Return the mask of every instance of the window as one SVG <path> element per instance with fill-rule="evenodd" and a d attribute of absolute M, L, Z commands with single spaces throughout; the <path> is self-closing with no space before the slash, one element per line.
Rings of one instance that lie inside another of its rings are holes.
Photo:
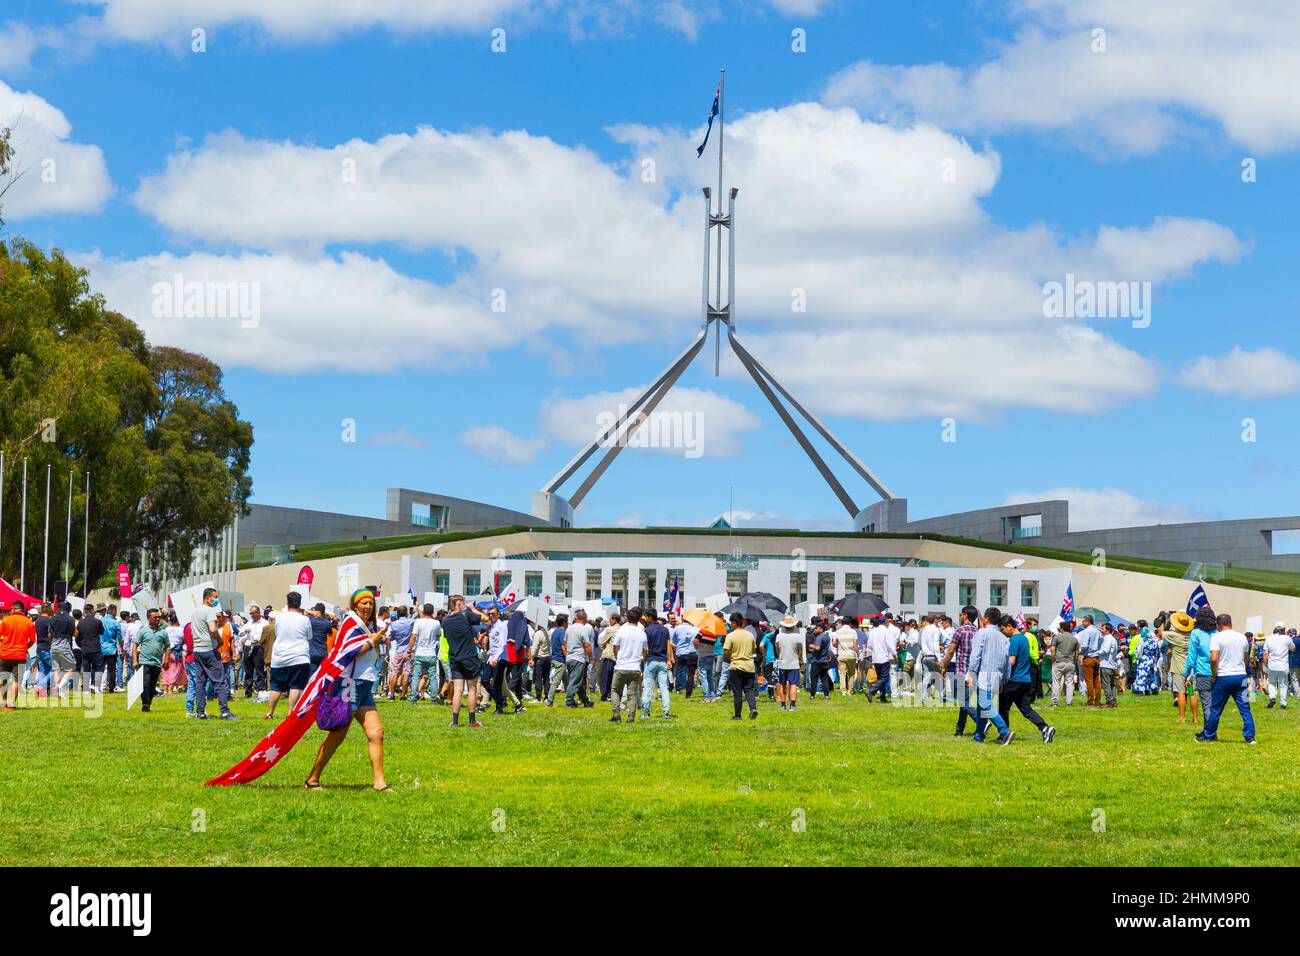
<path fill-rule="evenodd" d="M 1022 607 L 1031 607 L 1036 608 L 1039 606 L 1038 597 L 1038 582 L 1031 580 L 1021 581 L 1020 592 L 1020 603 Z"/>
<path fill-rule="evenodd" d="M 817 588 L 818 599 L 820 603 L 831 603 L 836 597 L 834 589 L 834 574 L 830 572 L 819 572 L 817 576 L 818 587 Z"/>
<path fill-rule="evenodd" d="M 861 592 L 862 588 L 862 575 L 859 573 L 846 573 L 845 578 L 845 593 Z"/>
<path fill-rule="evenodd" d="M 525 596 L 538 597 L 542 596 L 542 572 L 525 572 Z"/>
<path fill-rule="evenodd" d="M 902 578 L 900 581 L 900 604 L 906 606 L 910 606 L 915 604 L 915 580 L 910 578 Z"/>
<path fill-rule="evenodd" d="M 962 606 L 970 606 L 977 604 L 977 592 L 976 581 L 968 579 L 959 580 L 958 601 Z"/>
<path fill-rule="evenodd" d="M 749 590 L 748 583 L 748 572 L 743 570 L 729 570 L 726 575 L 726 589 L 729 594 L 736 596 L 745 593 Z"/>
<path fill-rule="evenodd" d="M 556 597 L 562 597 L 568 600 L 572 595 L 572 572 L 558 572 L 556 575 Z"/>
<path fill-rule="evenodd" d="M 990 603 L 992 607 L 1005 608 L 1007 605 L 1008 581 L 1004 580 L 992 580 L 990 583 Z"/>
<path fill-rule="evenodd" d="M 886 577 L 882 574 L 873 574 L 872 577 L 871 591 L 878 596 L 883 597 L 885 592 L 886 582 Z"/>
<path fill-rule="evenodd" d="M 626 603 L 628 589 L 629 569 L 613 569 L 611 573 L 611 592 L 610 597 L 623 608 L 630 606 Z"/>
<path fill-rule="evenodd" d="M 446 569 L 436 569 L 433 573 L 433 590 L 438 593 L 449 594 L 450 584 L 450 571 Z"/>
<path fill-rule="evenodd" d="M 656 596 L 657 588 L 656 574 L 654 570 L 641 570 L 639 574 L 638 587 L 638 606 L 656 608 L 662 606 Z"/>
<path fill-rule="evenodd" d="M 789 604 L 792 609 L 794 605 L 807 601 L 807 572 L 791 572 L 789 579 L 789 593 L 790 595 Z"/>
<path fill-rule="evenodd" d="M 600 569 L 588 569 L 586 573 L 586 600 L 595 600 L 603 597 L 602 591 L 603 587 L 602 580 L 602 573 Z"/>
<path fill-rule="evenodd" d="M 464 595 L 468 598 L 481 592 L 481 572 L 476 572 L 466 571 L 463 578 L 463 589 Z"/>
<path fill-rule="evenodd" d="M 928 584 L 927 604 L 933 607 L 943 607 L 946 603 L 946 581 L 942 579 L 929 579 Z"/>

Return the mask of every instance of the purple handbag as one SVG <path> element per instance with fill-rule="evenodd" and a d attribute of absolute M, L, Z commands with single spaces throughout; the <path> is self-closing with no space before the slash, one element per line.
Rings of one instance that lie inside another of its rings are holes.
<path fill-rule="evenodd" d="M 327 732 L 343 729 L 347 726 L 352 716 L 351 694 L 346 693 L 346 686 L 344 694 L 327 696 L 320 700 L 317 708 L 316 721 L 318 727 Z"/>

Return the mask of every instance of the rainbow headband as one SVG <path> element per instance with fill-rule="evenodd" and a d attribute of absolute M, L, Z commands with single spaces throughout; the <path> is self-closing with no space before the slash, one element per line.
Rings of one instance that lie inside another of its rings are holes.
<path fill-rule="evenodd" d="M 375 596 L 373 592 L 366 588 L 362 588 L 355 591 L 351 597 L 350 602 L 350 607 L 355 608 L 359 601 L 367 597 L 373 600 Z"/>

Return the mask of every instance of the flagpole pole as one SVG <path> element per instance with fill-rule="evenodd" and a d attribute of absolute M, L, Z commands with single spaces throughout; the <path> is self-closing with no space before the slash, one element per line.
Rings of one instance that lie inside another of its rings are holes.
<path fill-rule="evenodd" d="M 51 474 L 52 466 L 47 463 L 46 508 L 45 513 L 44 536 L 44 555 L 42 591 L 40 596 L 43 602 L 48 598 L 48 560 L 49 538 L 49 523 L 51 484 Z"/>
<path fill-rule="evenodd" d="M 25 582 L 25 545 L 27 494 L 27 459 L 23 458 L 23 467 L 22 504 L 20 551 L 20 579 L 19 590 L 26 593 Z"/>
<path fill-rule="evenodd" d="M 72 575 L 72 567 L 70 561 L 70 549 L 72 518 L 73 472 L 70 468 L 68 490 L 67 525 L 65 548 L 65 563 L 63 569 L 65 580 L 65 598 L 68 590 L 68 583 Z"/>
<path fill-rule="evenodd" d="M 720 71 L 719 98 L 718 177 L 717 216 L 721 218 L 723 207 L 722 187 L 723 183 L 723 163 L 725 108 L 725 68 Z M 722 233 L 720 228 L 717 240 L 715 278 L 716 308 L 721 309 L 721 277 Z M 720 376 L 720 352 L 721 332 L 719 324 L 715 329 L 715 377 Z"/>
<path fill-rule="evenodd" d="M 83 582 L 82 595 L 83 599 L 88 596 L 89 589 L 88 572 L 88 544 L 90 509 L 90 472 L 88 471 L 86 477 L 86 511 L 84 535 L 83 568 Z"/>

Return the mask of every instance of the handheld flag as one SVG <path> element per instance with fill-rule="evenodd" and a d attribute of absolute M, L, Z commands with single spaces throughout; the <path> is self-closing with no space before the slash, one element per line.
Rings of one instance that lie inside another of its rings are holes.
<path fill-rule="evenodd" d="M 339 626 L 339 633 L 327 657 L 319 666 L 288 715 L 275 728 L 256 744 L 248 756 L 223 773 L 207 781 L 204 786 L 221 786 L 247 783 L 265 773 L 297 744 L 314 723 L 319 703 L 329 692 L 334 683 L 364 648 L 374 632 L 355 612 L 349 612 Z"/>
<path fill-rule="evenodd" d="M 707 121 L 708 125 L 704 139 L 697 149 L 697 158 L 701 157 L 709 139 L 714 118 L 718 116 L 720 107 L 721 83 L 721 79 L 714 95 L 711 109 L 709 113 Z"/>
<path fill-rule="evenodd" d="M 1028 623 L 1022 611 L 1017 613 L 1015 619 L 1018 630 L 1024 631 L 1028 629 Z"/>
<path fill-rule="evenodd" d="M 674 576 L 671 590 L 666 590 L 663 605 L 663 611 L 670 613 L 677 613 L 680 609 L 680 596 L 678 584 L 678 577 Z"/>
<path fill-rule="evenodd" d="M 1067 584 L 1067 589 L 1063 601 L 1060 613 L 1061 619 L 1066 622 L 1070 622 L 1074 620 L 1074 604 L 1072 592 L 1072 582 Z"/>
<path fill-rule="evenodd" d="M 1189 616 L 1194 618 L 1199 610 L 1209 604 L 1208 597 L 1202 585 L 1198 584 L 1192 593 L 1187 603 L 1186 612 Z"/>

